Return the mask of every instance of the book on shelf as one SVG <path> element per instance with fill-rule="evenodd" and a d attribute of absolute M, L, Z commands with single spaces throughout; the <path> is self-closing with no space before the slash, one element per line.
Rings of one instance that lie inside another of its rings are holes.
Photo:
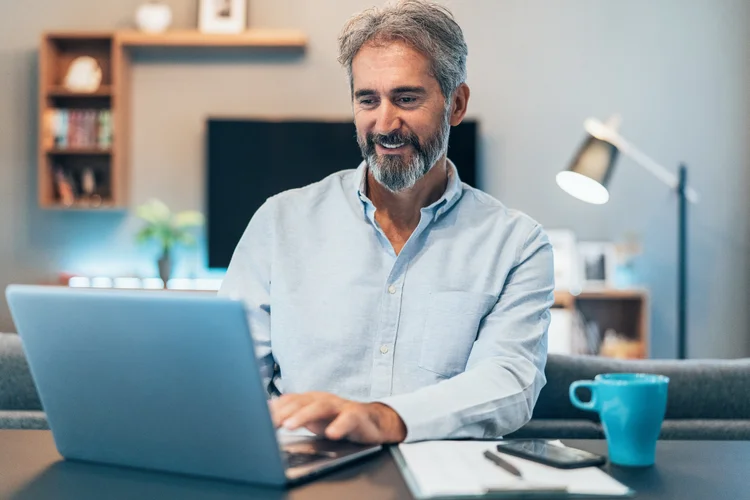
<path fill-rule="evenodd" d="M 56 149 L 98 149 L 107 150 L 112 147 L 113 130 L 111 109 L 81 109 L 51 108 L 45 111 L 43 122 L 43 133 L 42 141 L 45 149 L 49 150 Z"/>

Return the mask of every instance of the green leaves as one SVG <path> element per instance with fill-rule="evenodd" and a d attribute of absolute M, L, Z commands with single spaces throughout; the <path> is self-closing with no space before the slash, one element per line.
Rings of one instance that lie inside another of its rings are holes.
<path fill-rule="evenodd" d="M 146 225 L 136 234 L 136 241 L 141 244 L 153 240 L 157 241 L 165 253 L 169 252 L 174 245 L 179 244 L 190 246 L 196 244 L 196 239 L 190 230 L 202 226 L 204 222 L 204 217 L 199 211 L 190 210 L 173 214 L 165 203 L 157 199 L 153 199 L 148 202 L 136 208 L 136 215 L 145 221 Z"/>
<path fill-rule="evenodd" d="M 173 218 L 175 227 L 180 228 L 197 227 L 202 225 L 204 221 L 204 217 L 200 212 L 196 211 L 184 211 L 176 214 Z"/>
<path fill-rule="evenodd" d="M 136 208 L 136 212 L 137 216 L 152 224 L 168 224 L 171 217 L 171 212 L 165 203 L 157 199 L 153 199 L 148 202 Z"/>

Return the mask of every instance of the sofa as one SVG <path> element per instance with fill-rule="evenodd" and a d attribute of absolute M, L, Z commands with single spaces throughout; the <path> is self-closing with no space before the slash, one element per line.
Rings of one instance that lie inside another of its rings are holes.
<path fill-rule="evenodd" d="M 597 413 L 578 410 L 569 402 L 568 389 L 573 380 L 593 379 L 599 373 L 634 372 L 662 374 L 670 378 L 666 413 L 661 432 L 661 439 L 739 440 L 750 439 L 750 400 L 747 396 L 750 385 L 750 359 L 723 360 L 621 360 L 592 356 L 567 356 L 550 354 L 546 369 L 547 383 L 541 392 L 529 423 L 508 437 L 568 438 L 573 439 L 603 438 L 604 434 Z M 584 400 L 588 399 L 587 390 L 579 389 L 579 397 Z"/>
<path fill-rule="evenodd" d="M 0 333 L 0 429 L 44 429 L 48 428 L 45 416 L 23 352 L 19 337 L 15 334 Z"/>
<path fill-rule="evenodd" d="M 732 439 L 750 439 L 750 399 L 746 396 L 750 383 L 750 359 L 734 360 L 691 360 L 687 361 L 659 360 L 627 361 L 589 356 L 572 356 L 550 355 L 546 366 L 547 385 L 542 389 L 530 423 L 507 437 L 574 438 L 603 438 L 603 431 L 596 414 L 577 410 L 568 400 L 568 388 L 571 382 L 582 379 L 592 379 L 598 373 L 625 372 L 661 373 L 670 377 L 670 383 L 666 418 L 662 428 L 661 439 L 698 439 L 709 440 Z M 47 424 L 18 335 L 0 333 L 0 428 L 25 429 L 47 429 Z"/>

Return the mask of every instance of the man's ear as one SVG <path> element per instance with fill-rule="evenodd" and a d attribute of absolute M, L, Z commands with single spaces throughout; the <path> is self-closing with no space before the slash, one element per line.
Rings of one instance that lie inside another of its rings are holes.
<path fill-rule="evenodd" d="M 470 89 L 466 83 L 462 83 L 454 92 L 451 105 L 450 121 L 451 127 L 460 124 L 466 114 L 470 95 Z"/>

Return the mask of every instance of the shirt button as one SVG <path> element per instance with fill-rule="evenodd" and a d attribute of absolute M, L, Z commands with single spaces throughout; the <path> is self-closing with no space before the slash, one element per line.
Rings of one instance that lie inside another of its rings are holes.
<path fill-rule="evenodd" d="M 383 354 L 387 354 L 389 349 L 387 345 L 382 345 L 380 348 L 380 352 Z"/>
<path fill-rule="evenodd" d="M 388 293 L 393 294 L 397 293 L 396 292 L 396 287 L 394 285 L 390 285 L 388 288 Z"/>

